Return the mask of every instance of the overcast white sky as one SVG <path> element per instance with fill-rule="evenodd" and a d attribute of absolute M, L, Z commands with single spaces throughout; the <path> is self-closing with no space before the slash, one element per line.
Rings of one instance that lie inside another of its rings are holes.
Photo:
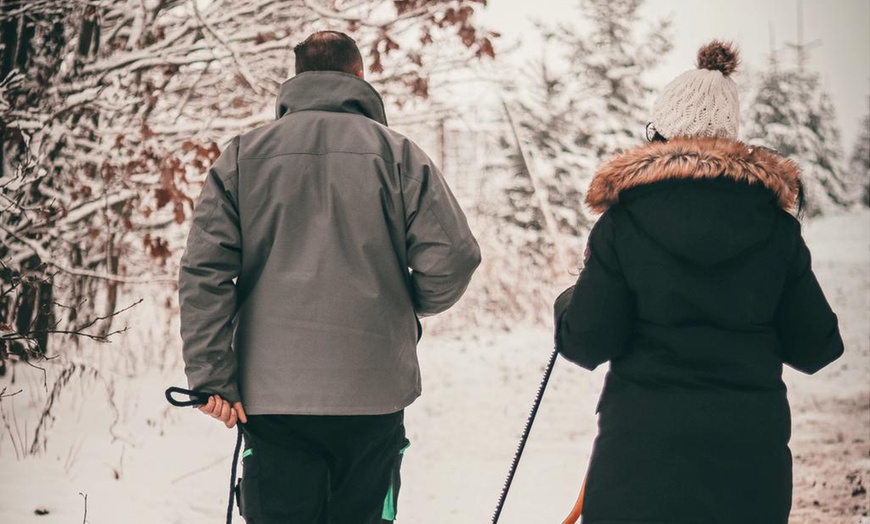
<path fill-rule="evenodd" d="M 744 65 L 758 70 L 766 66 L 770 48 L 772 27 L 778 49 L 785 49 L 785 45 L 797 40 L 797 0 L 647 0 L 642 10 L 644 17 L 651 20 L 662 17 L 671 19 L 674 48 L 651 79 L 661 87 L 680 73 L 693 67 L 697 48 L 712 38 L 732 40 L 740 46 Z M 812 51 L 809 66 L 821 74 L 824 87 L 834 100 L 847 154 L 851 151 L 860 120 L 870 108 L 870 0 L 803 0 L 805 42 L 819 41 Z M 579 0 L 489 0 L 487 9 L 479 13 L 483 22 L 503 34 L 503 44 L 521 39 L 522 44 L 517 60 L 541 57 L 540 44 L 531 21 L 535 19 L 547 22 L 569 22 L 579 17 Z M 794 56 L 783 50 L 780 56 L 789 59 Z"/>

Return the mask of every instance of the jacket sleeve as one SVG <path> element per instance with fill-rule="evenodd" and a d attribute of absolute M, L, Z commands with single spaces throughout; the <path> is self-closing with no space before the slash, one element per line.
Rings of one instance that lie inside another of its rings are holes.
<path fill-rule="evenodd" d="M 778 306 L 775 323 L 783 358 L 783 362 L 798 370 L 810 374 L 814 373 L 841 356 L 843 352 L 843 344 L 838 327 L 838 319 L 830 307 L 812 270 L 810 253 L 803 239 L 799 237 L 797 251 L 789 266 L 784 289 Z"/>
<path fill-rule="evenodd" d="M 479 245 L 470 230 L 465 216 L 442 175 L 427 156 L 409 141 L 403 148 L 403 158 L 399 165 L 399 174 L 402 178 L 405 207 L 407 253 L 415 311 L 420 316 L 430 316 L 446 310 L 456 303 L 465 291 L 474 272 L 481 260 Z"/>
<path fill-rule="evenodd" d="M 556 346 L 560 353 L 569 360 L 591 371 L 602 363 L 625 354 L 630 347 L 635 316 L 634 295 L 626 283 L 614 246 L 615 231 L 611 215 L 605 214 L 593 228 L 588 239 L 585 265 L 575 286 L 566 290 L 557 299 L 554 306 L 556 334 Z"/>
<path fill-rule="evenodd" d="M 237 364 L 232 347 L 233 322 L 236 311 L 236 279 L 241 271 L 241 237 L 238 207 L 238 183 L 237 160 L 239 142 L 237 137 L 218 159 L 209 171 L 194 211 L 186 248 L 181 263 L 179 279 L 180 327 L 183 344 L 183 357 L 190 388 L 218 395 L 231 402 L 241 401 L 237 383 Z"/>

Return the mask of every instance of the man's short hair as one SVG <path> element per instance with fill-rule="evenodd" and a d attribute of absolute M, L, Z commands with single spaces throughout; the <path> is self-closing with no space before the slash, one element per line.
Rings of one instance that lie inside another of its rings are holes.
<path fill-rule="evenodd" d="M 295 56 L 295 72 L 298 74 L 309 71 L 337 71 L 355 75 L 363 69 L 362 56 L 354 40 L 344 33 L 333 31 L 321 31 L 312 34 L 294 48 Z"/>

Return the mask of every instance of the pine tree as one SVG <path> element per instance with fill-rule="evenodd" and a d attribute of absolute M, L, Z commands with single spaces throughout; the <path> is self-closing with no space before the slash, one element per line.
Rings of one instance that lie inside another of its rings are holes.
<path fill-rule="evenodd" d="M 512 74 L 506 86 L 514 91 L 505 107 L 508 124 L 502 140 L 504 155 L 512 160 L 502 176 L 489 180 L 499 197 L 480 205 L 481 219 L 476 227 L 485 232 L 480 240 L 489 266 L 498 268 L 491 275 L 484 267 L 485 288 L 476 293 L 486 298 L 484 308 L 499 311 L 499 319 L 548 321 L 554 291 L 576 279 L 576 270 L 581 264 L 583 247 L 580 240 L 596 219 L 584 206 L 585 191 L 599 164 L 621 150 L 642 144 L 651 90 L 642 76 L 670 49 L 667 22 L 657 22 L 647 28 L 639 28 L 641 0 L 581 0 L 576 18 L 585 18 L 580 26 L 538 27 L 546 42 L 544 59 Z"/>
<path fill-rule="evenodd" d="M 658 64 L 661 58 L 671 47 L 668 37 L 668 22 L 659 21 L 645 34 L 640 34 L 637 28 L 642 0 L 581 0 L 579 14 L 589 23 L 586 31 L 570 25 L 539 28 L 555 56 L 547 57 L 532 71 L 526 71 L 527 83 L 517 101 L 505 105 L 513 132 L 507 136 L 506 143 L 517 148 L 518 170 L 504 189 L 510 205 L 503 213 L 505 220 L 537 234 L 538 244 L 555 241 L 540 235 L 578 235 L 589 229 L 594 219 L 583 206 L 585 190 L 598 164 L 620 151 L 640 144 L 648 108 L 648 97 L 651 91 L 642 74 Z"/>
<path fill-rule="evenodd" d="M 860 134 L 854 146 L 850 162 L 850 174 L 857 183 L 861 192 L 861 202 L 866 206 L 870 206 L 870 112 L 868 112 L 862 120 Z"/>
<path fill-rule="evenodd" d="M 834 108 L 829 96 L 821 87 L 819 73 L 805 70 L 805 47 L 798 45 L 797 50 L 798 58 L 796 66 L 781 69 L 778 59 L 773 55 L 767 70 L 761 75 L 757 92 L 751 103 L 743 132 L 747 142 L 771 147 L 797 163 L 801 168 L 806 197 L 806 212 L 808 216 L 816 216 L 847 205 L 855 199 L 849 193 L 847 176 L 843 168 L 843 151 Z"/>

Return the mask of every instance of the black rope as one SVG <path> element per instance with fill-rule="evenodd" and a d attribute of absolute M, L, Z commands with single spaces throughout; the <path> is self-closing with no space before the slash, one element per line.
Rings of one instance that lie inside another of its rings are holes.
<path fill-rule="evenodd" d="M 533 424 L 558 355 L 558 349 L 554 349 L 549 361 L 540 385 L 527 421 L 510 469 L 495 510 L 492 520 L 492 524 L 497 524 L 504 505 L 515 474 L 526 444 Z"/>
<path fill-rule="evenodd" d="M 197 406 L 206 404 L 211 395 L 203 392 L 172 386 L 165 390 L 165 396 L 168 402 L 175 407 Z M 173 397 L 173 394 L 180 394 L 187 395 L 192 398 L 186 401 L 177 399 Z"/>
<path fill-rule="evenodd" d="M 227 524 L 231 524 L 232 522 L 234 498 L 235 494 L 235 488 L 240 451 L 241 450 L 243 434 L 242 427 L 242 422 L 237 422 L 237 437 L 233 455 L 230 480 L 230 485 L 227 510 L 226 521 Z"/>
<path fill-rule="evenodd" d="M 165 391 L 165 397 L 170 404 L 177 407 L 198 406 L 206 404 L 211 395 L 207 393 L 173 386 L 169 388 Z M 237 437 L 233 455 L 230 482 L 230 487 L 226 517 L 226 524 L 232 524 L 233 510 L 238 463 L 243 438 L 242 423 L 238 421 L 237 426 Z M 175 394 L 189 395 L 190 400 L 179 400 L 172 396 Z"/>

